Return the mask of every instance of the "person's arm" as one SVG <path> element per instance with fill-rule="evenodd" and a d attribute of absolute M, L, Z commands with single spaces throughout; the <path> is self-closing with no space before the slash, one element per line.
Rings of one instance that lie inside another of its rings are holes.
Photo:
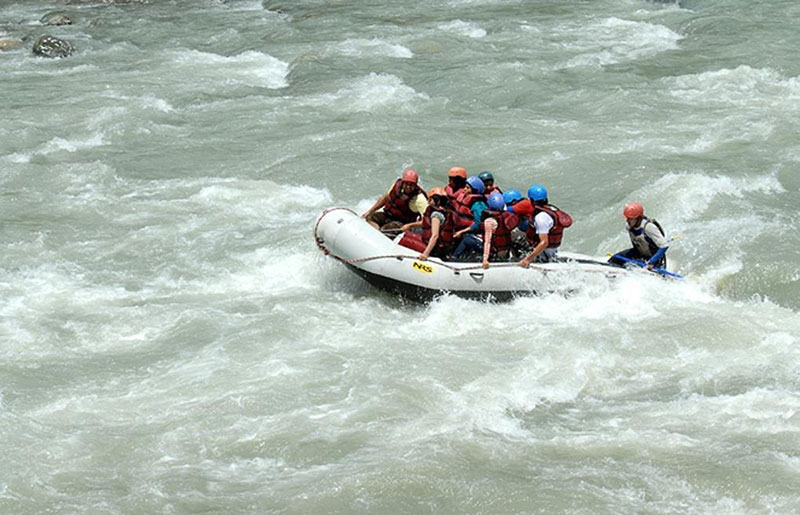
<path fill-rule="evenodd" d="M 498 222 L 493 218 L 488 218 L 484 223 L 485 230 L 484 233 L 483 261 L 482 266 L 485 270 L 489 268 L 489 258 L 491 250 L 491 243 L 493 235 L 494 229 L 498 226 Z"/>
<path fill-rule="evenodd" d="M 402 231 L 408 231 L 412 229 L 422 227 L 423 222 L 421 221 L 423 220 L 417 220 L 417 221 L 405 224 L 401 228 Z"/>
<path fill-rule="evenodd" d="M 549 243 L 549 234 L 545 233 L 546 234 L 539 234 L 539 242 L 535 248 L 524 258 L 519 262 L 520 266 L 527 268 L 534 259 L 543 251 L 548 247 Z"/>
<path fill-rule="evenodd" d="M 524 258 L 519 262 L 520 266 L 527 268 L 534 259 L 549 246 L 549 231 L 553 228 L 554 223 L 546 213 L 538 213 L 531 221 L 534 225 L 534 229 L 539 239 L 539 241 L 535 248 Z"/>
<path fill-rule="evenodd" d="M 668 248 L 666 246 L 658 249 L 658 251 L 649 259 L 647 263 L 647 267 L 651 269 L 659 262 L 664 255 Z"/>
<path fill-rule="evenodd" d="M 388 194 L 385 194 L 378 199 L 373 205 L 372 207 L 362 214 L 362 218 L 366 218 L 373 213 L 379 209 L 384 206 L 388 199 Z"/>
<path fill-rule="evenodd" d="M 430 255 L 437 242 L 439 237 L 440 229 L 441 222 L 438 217 L 431 217 L 431 236 L 427 245 L 423 253 L 418 256 L 418 259 L 422 260 L 426 260 Z"/>
<path fill-rule="evenodd" d="M 659 250 L 647 261 L 647 268 L 653 268 L 658 261 L 663 257 L 668 248 L 668 241 L 661 233 L 658 229 L 655 223 L 648 223 L 645 227 L 645 234 Z"/>

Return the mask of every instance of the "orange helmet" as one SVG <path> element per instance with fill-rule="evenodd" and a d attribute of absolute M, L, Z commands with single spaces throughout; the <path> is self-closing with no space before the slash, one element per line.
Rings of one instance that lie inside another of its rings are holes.
<path fill-rule="evenodd" d="M 462 177 L 465 181 L 467 177 L 467 173 L 466 170 L 462 167 L 451 167 L 448 173 L 448 177 Z"/>
<path fill-rule="evenodd" d="M 413 169 L 409 168 L 404 171 L 402 177 L 402 182 L 418 183 L 419 176 L 417 171 Z"/>
<path fill-rule="evenodd" d="M 440 187 L 434 187 L 429 190 L 428 195 L 429 198 L 436 196 L 442 196 L 447 197 L 446 192 L 444 188 Z"/>
<path fill-rule="evenodd" d="M 623 214 L 626 219 L 633 219 L 641 217 L 644 215 L 644 208 L 640 203 L 632 202 L 625 205 L 623 210 Z"/>

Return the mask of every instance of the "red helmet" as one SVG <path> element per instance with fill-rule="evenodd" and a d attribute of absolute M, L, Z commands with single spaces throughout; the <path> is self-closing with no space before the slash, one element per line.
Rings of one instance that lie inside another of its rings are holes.
<path fill-rule="evenodd" d="M 467 173 L 466 170 L 462 167 L 451 167 L 448 173 L 448 177 L 462 177 L 465 181 L 467 177 Z"/>
<path fill-rule="evenodd" d="M 643 206 L 639 203 L 635 202 L 630 203 L 626 204 L 623 210 L 623 214 L 626 219 L 633 219 L 641 217 L 644 215 L 644 210 Z"/>
<path fill-rule="evenodd" d="M 441 187 L 434 187 L 429 190 L 428 195 L 429 198 L 436 196 L 441 196 L 446 197 L 446 191 Z"/>
<path fill-rule="evenodd" d="M 405 182 L 414 183 L 414 184 L 418 183 L 419 176 L 417 171 L 409 168 L 404 171 L 402 177 L 402 181 Z"/>

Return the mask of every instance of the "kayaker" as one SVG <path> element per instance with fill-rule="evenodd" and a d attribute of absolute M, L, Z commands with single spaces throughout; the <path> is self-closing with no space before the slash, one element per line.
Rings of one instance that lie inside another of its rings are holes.
<path fill-rule="evenodd" d="M 370 225 L 384 232 L 399 230 L 402 225 L 416 221 L 425 211 L 428 203 L 424 192 L 419 184 L 419 176 L 417 171 L 409 168 L 404 171 L 402 177 L 397 179 L 386 193 L 376 201 L 374 205 L 362 215 Z"/>
<path fill-rule="evenodd" d="M 617 258 L 618 255 L 626 258 L 645 261 L 648 269 L 659 268 L 666 268 L 666 259 L 665 254 L 668 248 L 668 242 L 663 229 L 657 221 L 644 216 L 644 207 L 639 202 L 632 202 L 624 205 L 623 214 L 626 220 L 626 227 L 633 247 L 620 252 L 611 257 L 608 262 L 620 265 L 626 264 L 624 260 Z"/>
<path fill-rule="evenodd" d="M 532 247 L 531 251 L 519 262 L 520 266 L 527 268 L 533 260 L 544 262 L 555 260 L 557 255 L 557 249 L 561 243 L 564 228 L 570 226 L 572 221 L 568 214 L 549 204 L 547 189 L 541 185 L 532 185 L 528 191 L 528 197 L 533 207 L 533 211 L 527 232 L 528 239 Z M 519 206 L 515 206 L 515 213 Z"/>

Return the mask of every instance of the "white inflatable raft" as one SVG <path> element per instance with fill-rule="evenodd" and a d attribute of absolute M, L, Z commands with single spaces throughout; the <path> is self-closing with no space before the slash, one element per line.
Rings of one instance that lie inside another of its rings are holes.
<path fill-rule="evenodd" d="M 314 236 L 320 250 L 345 264 L 348 268 L 376 287 L 415 301 L 425 302 L 441 294 L 448 293 L 467 298 L 508 300 L 516 296 L 574 290 L 581 282 L 596 278 L 607 280 L 628 273 L 626 269 L 610 265 L 601 259 L 575 253 L 561 252 L 557 261 L 546 263 L 535 263 L 526 269 L 514 262 L 504 263 L 492 263 L 488 269 L 483 269 L 480 263 L 444 262 L 434 257 L 424 261 L 416 259 L 420 253 L 397 244 L 372 227 L 351 209 L 338 207 L 325 210 L 316 221 Z"/>

